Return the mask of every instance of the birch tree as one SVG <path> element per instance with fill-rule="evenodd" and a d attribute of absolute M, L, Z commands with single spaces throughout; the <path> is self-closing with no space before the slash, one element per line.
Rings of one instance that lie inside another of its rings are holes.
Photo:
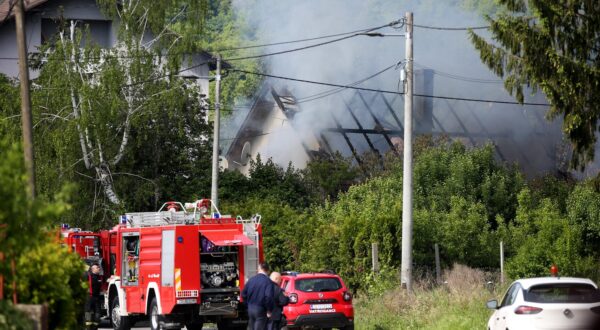
<path fill-rule="evenodd" d="M 180 1 L 158 1 L 138 0 L 118 1 L 98 0 L 99 4 L 106 15 L 113 18 L 119 30 L 118 39 L 113 47 L 105 49 L 93 44 L 88 28 L 84 23 L 72 20 L 62 20 L 57 36 L 42 49 L 38 64 L 40 75 L 35 86 L 35 112 L 36 132 L 41 140 L 39 147 L 46 177 L 42 179 L 47 191 L 54 190 L 58 178 L 69 177 L 84 181 L 82 186 L 93 182 L 94 194 L 86 197 L 94 206 L 104 204 L 110 209 L 125 207 L 121 194 L 136 194 L 136 187 L 150 182 L 155 196 L 160 186 L 155 179 L 142 175 L 144 165 L 153 163 L 157 148 L 170 147 L 192 161 L 194 149 L 206 147 L 208 134 L 205 119 L 207 104 L 200 97 L 196 83 L 177 76 L 181 68 L 188 65 L 185 54 L 192 51 L 185 35 L 176 34 L 169 30 L 169 24 L 175 20 L 194 19 L 192 14 L 202 10 L 201 1 L 191 1 L 187 6 L 180 6 Z M 169 135 L 169 146 L 147 146 L 142 141 L 149 135 Z M 118 189 L 117 176 L 129 178 L 127 187 Z M 134 155 L 148 160 L 127 159 Z"/>

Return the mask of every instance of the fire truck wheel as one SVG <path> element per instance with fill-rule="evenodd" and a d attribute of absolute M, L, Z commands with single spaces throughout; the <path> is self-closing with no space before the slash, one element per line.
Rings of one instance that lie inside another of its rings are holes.
<path fill-rule="evenodd" d="M 158 304 L 155 297 L 151 300 L 150 307 L 150 328 L 153 330 L 158 330 L 160 329 L 159 320 L 159 315 Z"/>
<path fill-rule="evenodd" d="M 191 321 L 193 322 L 189 322 L 185 325 L 187 330 L 201 330 L 203 327 L 203 322 L 201 321 Z"/>
<path fill-rule="evenodd" d="M 129 317 L 120 315 L 120 309 L 119 300 L 118 296 L 115 296 L 112 301 L 111 306 L 111 311 L 110 318 L 111 324 L 114 330 L 130 330 L 131 328 L 130 321 Z"/>

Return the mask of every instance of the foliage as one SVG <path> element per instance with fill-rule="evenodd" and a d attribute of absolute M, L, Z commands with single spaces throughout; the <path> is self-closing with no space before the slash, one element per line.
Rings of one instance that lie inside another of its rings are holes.
<path fill-rule="evenodd" d="M 335 199 L 340 191 L 346 191 L 350 185 L 354 182 L 358 175 L 358 169 L 353 166 L 350 159 L 343 157 L 338 151 L 330 157 L 314 159 L 308 162 L 304 171 L 304 175 L 311 185 L 318 189 L 320 194 L 321 200 L 331 199 Z"/>
<path fill-rule="evenodd" d="M 573 146 L 572 166 L 584 168 L 587 162 L 593 160 L 600 113 L 597 106 L 600 96 L 597 91 L 600 86 L 600 58 L 597 46 L 600 39 L 600 9 L 594 1 L 586 0 L 569 1 L 541 0 L 498 0 L 500 4 L 506 8 L 508 12 L 501 12 L 494 18 L 486 16 L 494 42 L 490 43 L 470 30 L 470 35 L 475 48 L 480 52 L 481 60 L 498 75 L 504 78 L 506 90 L 515 96 L 519 102 L 524 102 L 523 86 L 531 87 L 534 92 L 541 88 L 551 105 L 548 115 L 552 118 L 563 115 L 563 129 Z"/>
<path fill-rule="evenodd" d="M 20 256 L 17 263 L 18 292 L 20 301 L 32 304 L 40 304 L 47 303 L 49 310 L 49 325 L 51 329 L 74 329 L 81 318 L 83 311 L 82 307 L 86 298 L 86 284 L 82 279 L 82 274 L 86 269 L 85 264 L 78 255 L 70 252 L 55 240 L 47 239 L 45 243 L 29 250 Z"/>
<path fill-rule="evenodd" d="M 0 136 L 12 139 L 13 143 L 21 139 L 20 130 L 15 129 L 15 126 L 19 127 L 20 119 L 20 109 L 19 92 L 17 83 L 13 80 L 0 73 L 0 95 L 3 95 L 0 99 Z"/>
<path fill-rule="evenodd" d="M 311 205 L 316 199 L 316 192 L 312 191 L 310 186 L 302 172 L 294 168 L 291 164 L 285 169 L 274 163 L 271 158 L 264 162 L 258 154 L 256 160 L 251 160 L 251 166 L 249 172 L 249 178 L 235 172 L 226 171 L 220 174 L 220 196 L 225 200 L 232 201 L 242 201 L 248 198 L 267 199 L 273 198 L 290 206 L 298 209 L 302 209 Z"/>
<path fill-rule="evenodd" d="M 576 186 L 566 200 L 567 206 L 566 211 L 570 226 L 575 226 L 581 229 L 581 242 L 583 250 L 586 255 L 598 253 L 600 250 L 600 193 L 596 191 L 590 186 L 584 183 Z"/>
<path fill-rule="evenodd" d="M 299 262 L 300 253 L 305 249 L 310 238 L 312 220 L 307 214 L 298 212 L 296 209 L 273 196 L 265 199 L 263 198 L 251 197 L 239 202 L 223 204 L 221 208 L 236 215 L 240 215 L 245 218 L 249 218 L 255 214 L 260 214 L 262 218 L 264 243 L 265 258 L 272 268 L 279 271 L 299 269 L 303 266 Z"/>
<path fill-rule="evenodd" d="M 582 223 L 572 223 L 561 214 L 554 203 L 548 199 L 544 199 L 539 203 L 534 203 L 530 190 L 526 189 L 519 194 L 519 205 L 515 225 L 512 229 L 512 240 L 511 249 L 517 253 L 507 262 L 507 273 L 511 278 L 532 277 L 548 274 L 549 266 L 553 264 L 559 265 L 562 276 L 577 276 L 597 278 L 598 273 L 594 258 L 588 253 L 584 253 L 582 235 Z"/>
<path fill-rule="evenodd" d="M 54 202 L 49 203 L 39 199 L 32 201 L 27 198 L 27 181 L 24 167 L 23 154 L 18 144 L 8 142 L 8 137 L 0 138 L 0 152 L 2 156 L 0 163 L 0 253 L 4 253 L 8 261 L 17 258 L 27 250 L 35 245 L 47 224 L 56 219 L 64 212 L 69 209 L 69 205 L 65 202 L 68 190 L 63 189 Z M 7 279 L 11 279 L 8 262 L 1 262 L 0 271 Z"/>
<path fill-rule="evenodd" d="M 0 272 L 8 283 L 16 280 L 18 301 L 22 303 L 49 303 L 52 325 L 64 328 L 70 328 L 76 324 L 76 314 L 82 302 L 82 294 L 76 289 L 80 287 L 81 261 L 77 256 L 70 254 L 55 241 L 49 239 L 46 229 L 50 223 L 57 222 L 60 216 L 70 208 L 65 199 L 69 194 L 69 187 L 65 188 L 50 202 L 40 198 L 33 201 L 28 199 L 26 179 L 22 152 L 18 144 L 8 142 L 9 138 L 5 137 L 0 140 L 0 149 L 3 156 L 0 165 L 0 252 L 4 254 L 6 260 L 0 263 Z M 16 262 L 16 274 L 12 274 L 9 260 Z M 10 295 L 12 290 L 6 290 Z"/>
<path fill-rule="evenodd" d="M 467 330 L 484 328 L 491 312 L 485 308 L 485 302 L 494 296 L 502 293 L 501 288 L 495 291 L 488 291 L 484 285 L 486 281 L 490 279 L 490 274 L 456 264 L 452 270 L 448 271 L 443 278 L 447 283 L 442 286 L 431 289 L 431 281 L 416 281 L 414 287 L 414 294 L 408 294 L 405 290 L 400 288 L 397 281 L 392 289 L 388 289 L 382 294 L 372 294 L 356 298 L 354 302 L 355 310 L 355 324 L 357 329 L 381 330 L 406 329 L 446 329 L 450 330 L 461 329 Z"/>
<path fill-rule="evenodd" d="M 109 18 L 118 18 L 118 39 L 112 48 L 101 48 L 90 39 L 88 27 L 76 21 L 60 20 L 57 33 L 40 51 L 45 57 L 34 62 L 40 73 L 32 97 L 35 127 L 38 184 L 41 196 L 52 196 L 67 182 L 74 182 L 80 191 L 73 199 L 74 211 L 66 216 L 64 220 L 91 229 L 105 227 L 113 223 L 114 216 L 125 210 L 155 210 L 161 201 L 172 198 L 190 200 L 208 190 L 209 154 L 210 141 L 205 138 L 211 133 L 206 120 L 206 104 L 197 85 L 177 75 L 187 59 L 185 53 L 193 50 L 189 34 L 178 35 L 169 30 L 169 23 L 175 21 L 199 24 L 192 13 L 202 13 L 204 1 L 162 1 L 130 0 L 126 1 L 102 0 L 98 3 Z M 170 52 L 163 53 L 165 43 Z M 205 187 L 203 191 L 197 191 L 198 187 Z"/>
<path fill-rule="evenodd" d="M 437 147 L 425 148 L 415 160 L 414 173 L 414 236 L 413 248 L 414 260 L 417 265 L 428 266 L 433 264 L 433 246 L 436 242 L 441 246 L 442 262 L 460 262 L 477 267 L 492 267 L 496 265 L 497 243 L 506 230 L 497 230 L 504 225 L 502 219 L 513 219 L 515 214 L 516 196 L 525 182 L 514 167 L 504 167 L 496 164 L 491 146 L 469 150 L 458 144 L 447 144 Z M 371 267 L 371 242 L 379 242 L 380 261 L 383 267 L 396 268 L 400 267 L 401 238 L 402 184 L 401 171 L 394 171 L 353 186 L 335 202 L 327 202 L 314 213 L 316 223 L 309 246 L 300 256 L 304 269 L 334 268 L 343 276 L 352 288 L 362 287 Z"/>
<path fill-rule="evenodd" d="M 28 330 L 32 329 L 33 325 L 31 321 L 26 314 L 14 308 L 11 302 L 7 300 L 0 300 L 0 329 L 9 330 Z"/>
<path fill-rule="evenodd" d="M 413 177 L 415 183 L 414 204 L 417 209 L 422 208 L 432 210 L 448 211 L 451 206 L 451 195 L 463 198 L 470 202 L 481 202 L 484 206 L 488 222 L 493 226 L 497 215 L 501 215 L 505 219 L 513 219 L 515 214 L 516 196 L 524 184 L 524 180 L 516 167 L 505 167 L 497 164 L 494 158 L 494 151 L 491 145 L 467 151 L 464 146 L 458 143 L 453 143 L 446 147 L 426 149 L 415 161 Z"/>
<path fill-rule="evenodd" d="M 233 0 L 206 0 L 206 8 L 199 20 L 203 22 L 202 29 L 198 30 L 193 21 L 175 22 L 172 28 L 180 33 L 195 35 L 192 40 L 197 48 L 216 54 L 220 53 L 227 64 L 223 66 L 226 70 L 228 65 L 234 65 L 238 69 L 250 71 L 260 71 L 261 64 L 255 59 L 241 60 L 229 63 L 227 59 L 232 58 L 243 57 L 247 52 L 243 50 L 237 50 L 233 49 L 244 45 L 243 41 L 256 41 L 257 37 L 252 29 L 247 23 L 243 13 L 234 11 Z M 261 77 L 254 75 L 246 75 L 242 73 L 224 70 L 225 79 L 221 80 L 221 94 L 220 98 L 221 108 L 225 115 L 231 115 L 237 110 L 233 105 L 253 97 L 261 82 Z M 214 104 L 214 84 L 211 84 L 211 104 Z"/>

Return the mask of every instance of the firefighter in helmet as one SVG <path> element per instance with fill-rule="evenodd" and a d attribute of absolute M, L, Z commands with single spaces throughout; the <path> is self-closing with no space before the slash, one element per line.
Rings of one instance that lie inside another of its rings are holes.
<path fill-rule="evenodd" d="M 103 278 L 100 272 L 100 265 L 95 261 L 89 268 L 89 269 L 85 274 L 84 278 L 88 283 L 88 294 L 85 306 L 85 323 L 86 329 L 97 329 L 99 323 L 102 300 L 101 290 Z"/>

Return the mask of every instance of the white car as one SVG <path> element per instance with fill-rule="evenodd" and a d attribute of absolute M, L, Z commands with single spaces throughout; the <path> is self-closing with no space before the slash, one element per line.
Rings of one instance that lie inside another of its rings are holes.
<path fill-rule="evenodd" d="M 500 304 L 495 300 L 487 301 L 487 307 L 494 310 L 488 322 L 488 330 L 522 330 L 551 329 L 555 330 L 600 329 L 600 293 L 596 284 L 592 280 L 581 278 L 555 277 L 520 279 L 511 284 Z"/>

